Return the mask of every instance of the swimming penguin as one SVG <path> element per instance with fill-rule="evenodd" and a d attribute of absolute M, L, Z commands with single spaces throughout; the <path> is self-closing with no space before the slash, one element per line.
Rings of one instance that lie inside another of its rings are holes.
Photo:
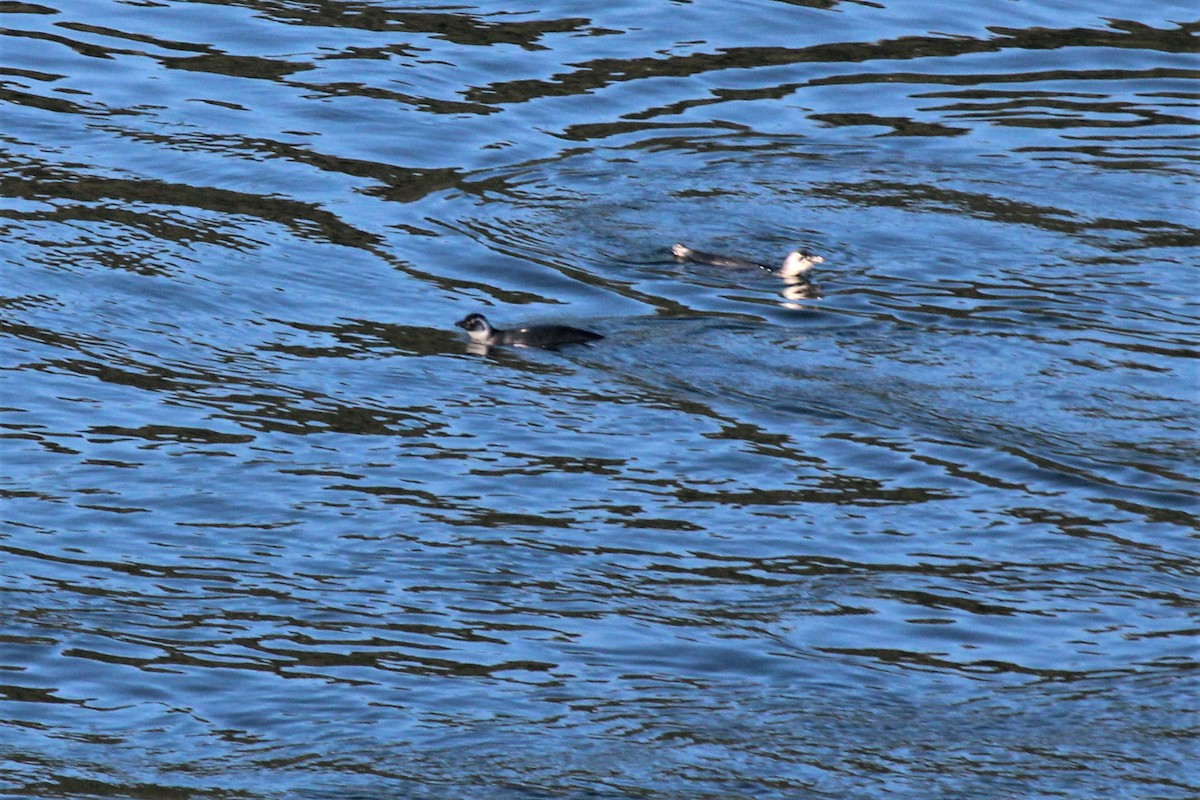
<path fill-rule="evenodd" d="M 483 345 L 507 345 L 523 347 L 553 348 L 561 345 L 592 342 L 604 338 L 602 335 L 578 328 L 560 325 L 538 325 L 509 330 L 494 328 L 482 314 L 473 313 L 455 323 L 459 327 L 465 329 L 473 342 Z"/>
<path fill-rule="evenodd" d="M 808 272 L 817 264 L 823 263 L 824 257 L 802 251 L 791 251 L 778 268 L 734 257 L 724 256 L 691 249 L 677 242 L 672 248 L 673 253 L 678 259 L 719 267 L 748 268 L 757 268 L 787 278 L 798 277 Z"/>

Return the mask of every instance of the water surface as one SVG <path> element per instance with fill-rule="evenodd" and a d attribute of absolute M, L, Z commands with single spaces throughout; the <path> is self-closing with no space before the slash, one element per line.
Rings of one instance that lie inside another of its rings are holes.
<path fill-rule="evenodd" d="M 385 2 L 169 2 L 0 2 L 0 795 L 16 797 L 1186 798 L 1196 796 L 1197 448 L 1197 16 L 1191 4 L 832 1 L 426 6 Z M 562 321 L 603 332 L 603 342 L 556 351 L 472 349 L 453 321 L 478 310 L 503 325 Z M 770 262 L 797 246 L 823 254 L 814 298 L 765 273 L 679 264 L 669 252 L 675 241 Z"/>

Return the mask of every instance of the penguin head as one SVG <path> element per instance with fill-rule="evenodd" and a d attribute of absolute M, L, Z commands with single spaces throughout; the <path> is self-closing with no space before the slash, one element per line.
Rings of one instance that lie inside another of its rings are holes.
<path fill-rule="evenodd" d="M 473 313 L 454 323 L 459 327 L 467 331 L 473 341 L 482 343 L 486 343 L 495 330 L 483 315 L 477 313 Z"/>
<path fill-rule="evenodd" d="M 792 251 L 785 259 L 779 271 L 780 275 L 784 277 L 792 277 L 803 274 L 809 271 L 817 264 L 823 263 L 824 257 L 802 251 Z"/>

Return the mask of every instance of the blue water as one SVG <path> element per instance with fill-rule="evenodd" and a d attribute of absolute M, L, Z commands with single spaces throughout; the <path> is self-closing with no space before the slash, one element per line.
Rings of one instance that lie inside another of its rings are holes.
<path fill-rule="evenodd" d="M 1197 742 L 1198 335 L 1200 18 L 1191 2 L 732 2 L 431 6 L 386 2 L 80 2 L 0 2 L 0 797 L 391 798 L 1194 798 Z M 453 322 L 475 311 L 503 326 L 563 322 L 603 333 L 599 343 L 551 350 L 473 347 Z M 677 262 L 674 242 L 769 263 L 798 247 L 824 255 L 809 293 L 766 273 Z"/>

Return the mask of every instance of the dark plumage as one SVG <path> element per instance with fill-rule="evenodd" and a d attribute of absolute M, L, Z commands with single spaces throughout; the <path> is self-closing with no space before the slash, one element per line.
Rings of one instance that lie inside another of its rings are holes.
<path fill-rule="evenodd" d="M 788 278 L 800 276 L 811 270 L 813 266 L 824 261 L 823 257 L 802 251 L 791 251 L 778 268 L 739 258 L 714 254 L 691 249 L 677 242 L 672 248 L 673 254 L 680 259 L 713 266 L 724 267 L 761 269 Z"/>
<path fill-rule="evenodd" d="M 582 329 L 563 325 L 538 325 L 508 330 L 494 328 L 482 314 L 473 313 L 454 324 L 467 331 L 473 342 L 485 345 L 501 345 L 552 348 L 562 345 L 592 342 L 602 339 L 602 335 Z"/>

